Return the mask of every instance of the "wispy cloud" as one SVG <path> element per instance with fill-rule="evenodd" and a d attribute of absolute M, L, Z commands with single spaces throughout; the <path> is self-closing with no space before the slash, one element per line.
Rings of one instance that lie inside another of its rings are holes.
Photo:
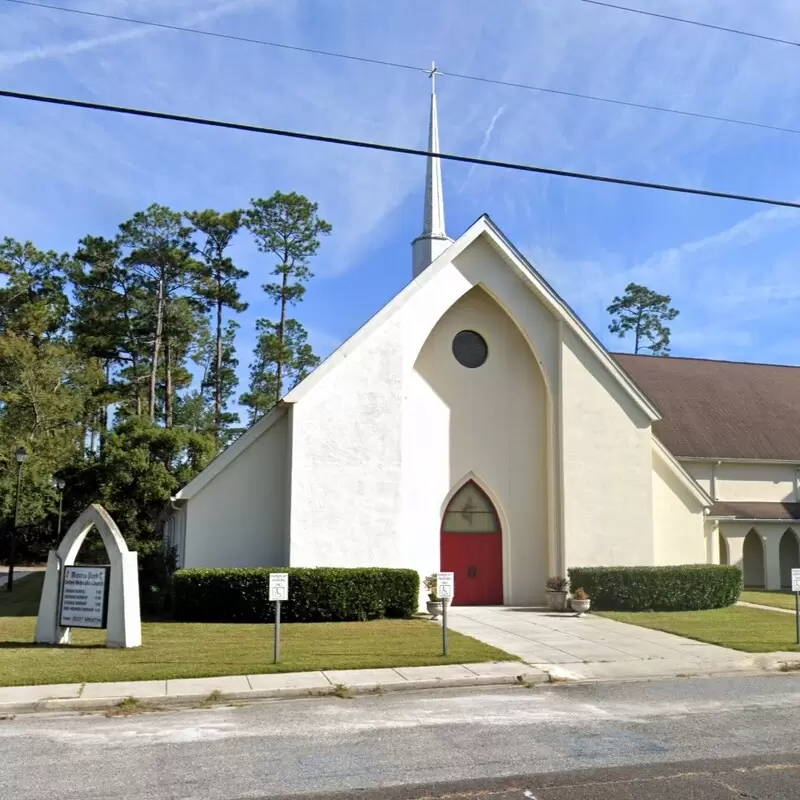
<path fill-rule="evenodd" d="M 490 143 L 496 124 L 506 109 L 506 105 L 501 105 L 494 113 L 484 133 L 482 141 L 477 153 L 479 158 L 484 156 Z M 458 192 L 463 192 L 474 172 L 476 165 L 471 165 L 464 181 Z"/>
<path fill-rule="evenodd" d="M 28 63 L 52 59 L 59 59 L 101 48 L 130 42 L 159 34 L 170 34 L 167 30 L 154 27 L 100 20 L 100 24 L 104 25 L 126 26 L 122 30 L 104 35 L 84 38 L 63 43 L 30 47 L 23 50 L 12 51 L 0 54 L 0 70 L 21 66 Z M 204 10 L 184 15 L 174 20 L 171 24 L 187 27 L 196 25 L 202 22 L 213 21 L 243 8 L 257 4 L 261 0 L 228 0 Z M 90 23 L 97 24 L 98 20 L 91 18 Z M 63 16 L 56 18 L 63 20 Z"/>

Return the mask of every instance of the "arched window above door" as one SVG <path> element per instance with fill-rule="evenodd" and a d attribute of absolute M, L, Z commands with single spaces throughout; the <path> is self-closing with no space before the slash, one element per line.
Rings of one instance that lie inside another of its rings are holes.
<path fill-rule="evenodd" d="M 445 512 L 442 525 L 442 533 L 492 533 L 500 531 L 500 525 L 497 513 L 493 505 L 487 496 L 473 481 L 469 481 L 456 493 L 450 501 Z"/>

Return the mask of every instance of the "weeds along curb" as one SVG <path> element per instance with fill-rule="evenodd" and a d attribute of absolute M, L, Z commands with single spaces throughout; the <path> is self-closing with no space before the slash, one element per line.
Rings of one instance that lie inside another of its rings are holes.
<path fill-rule="evenodd" d="M 180 709 L 212 708 L 233 704 L 246 704 L 267 700 L 312 698 L 317 697 L 337 697 L 345 700 L 359 696 L 378 695 L 421 690 L 497 686 L 530 686 L 549 683 L 551 678 L 546 672 L 522 672 L 516 676 L 502 676 L 454 678 L 442 680 L 419 680 L 400 683 L 370 684 L 355 686 L 332 685 L 315 688 L 294 688 L 246 691 L 215 694 L 212 700 L 208 694 L 187 694 L 178 696 L 87 698 L 50 698 L 38 701 L 0 705 L 0 718 L 16 714 L 44 712 L 81 712 L 85 713 L 115 711 L 125 704 L 132 706 L 134 700 L 141 706 L 135 710 L 131 709 L 130 715 L 163 710 Z M 121 710 L 114 715 L 124 716 L 125 712 Z"/>

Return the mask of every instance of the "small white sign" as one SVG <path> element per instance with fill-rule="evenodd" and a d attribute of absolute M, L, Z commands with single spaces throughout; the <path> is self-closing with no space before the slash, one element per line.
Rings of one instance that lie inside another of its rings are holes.
<path fill-rule="evenodd" d="M 793 592 L 800 592 L 800 569 L 794 567 L 791 571 L 791 588 Z"/>
<path fill-rule="evenodd" d="M 288 601 L 288 589 L 289 577 L 288 573 L 270 573 L 269 580 L 269 601 Z"/>
<path fill-rule="evenodd" d="M 68 627 L 101 629 L 107 626 L 107 606 L 109 567 L 105 566 L 92 567 L 82 566 L 66 566 L 64 570 L 62 586 L 59 623 L 61 627 Z"/>
<path fill-rule="evenodd" d="M 437 594 L 440 599 L 454 598 L 454 573 L 450 572 L 441 572 L 437 574 Z"/>

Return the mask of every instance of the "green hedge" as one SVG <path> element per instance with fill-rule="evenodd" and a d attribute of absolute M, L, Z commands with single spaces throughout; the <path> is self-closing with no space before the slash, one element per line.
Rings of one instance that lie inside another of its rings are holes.
<path fill-rule="evenodd" d="M 173 577 L 173 607 L 175 619 L 183 621 L 210 622 L 268 622 L 274 620 L 274 603 L 269 602 L 269 572 L 287 572 L 289 576 L 289 599 L 281 605 L 281 620 L 288 622 L 316 622 L 365 620 L 386 617 L 402 618 L 412 616 L 418 609 L 420 580 L 417 571 L 404 569 L 372 568 L 202 568 L 178 570 Z"/>
<path fill-rule="evenodd" d="M 592 606 L 595 610 L 660 611 L 681 611 L 720 608 L 732 605 L 738 600 L 743 587 L 742 573 L 736 566 L 702 565 L 633 567 L 574 567 L 567 570 L 572 591 L 582 586 L 590 597 Z"/>

